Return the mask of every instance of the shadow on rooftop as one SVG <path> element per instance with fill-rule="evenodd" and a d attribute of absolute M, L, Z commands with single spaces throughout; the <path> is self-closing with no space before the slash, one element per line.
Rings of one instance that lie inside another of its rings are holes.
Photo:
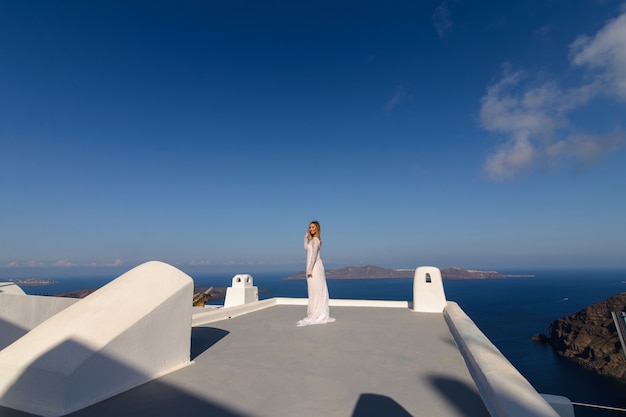
<path fill-rule="evenodd" d="M 210 327 L 193 327 L 191 333 L 191 354 L 190 358 L 192 361 L 226 336 L 229 332 L 222 329 Z"/>
<path fill-rule="evenodd" d="M 20 326 L 14 324 L 0 318 L 0 351 L 17 340 L 28 332 L 28 330 Z"/>
<path fill-rule="evenodd" d="M 450 404 L 460 411 L 458 412 L 467 417 L 483 417 L 489 414 L 480 396 L 473 387 L 447 376 L 432 375 L 429 382 L 442 393 L 444 397 L 448 399 Z"/>
<path fill-rule="evenodd" d="M 156 379 L 145 383 L 86 407 L 66 415 L 80 417 L 116 416 L 116 417 L 149 415 L 154 417 L 165 416 L 179 416 L 208 415 L 218 417 L 251 417 L 244 414 L 230 410 L 219 404 L 197 396 L 178 387 L 167 384 Z M 14 393 L 30 393 L 36 398 L 39 394 L 37 389 L 58 390 L 53 386 L 43 387 L 39 384 L 32 384 L 41 375 L 40 364 L 63 361 L 63 355 L 84 357 L 90 366 L 81 365 L 82 368 L 92 368 L 106 370 L 97 374 L 95 378 L 81 378 L 82 383 L 88 387 L 94 380 L 114 376 L 125 375 L 130 380 L 137 380 L 133 375 L 142 374 L 141 371 L 100 352 L 94 352 L 84 344 L 71 340 L 67 340 L 44 354 L 22 373 L 8 390 L 6 394 L 10 396 Z M 192 328 L 191 349 L 191 360 L 200 355 L 230 333 L 221 329 L 208 327 Z M 0 417 L 25 417 L 34 415 L 27 412 L 0 406 Z M 2 321 L 3 329 L 7 329 L 8 323 Z M 119 383 L 113 385 L 120 387 Z"/>
<path fill-rule="evenodd" d="M 0 406 L 0 417 L 27 417 L 36 416 L 36 415 L 4 407 Z"/>
<path fill-rule="evenodd" d="M 174 386 L 163 383 L 158 380 L 154 380 L 145 384 L 111 398 L 105 400 L 86 408 L 67 415 L 69 417 L 96 417 L 105 416 L 126 417 L 149 416 L 155 417 L 188 416 L 235 417 L 253 417 L 253 416 L 236 411 L 211 401 L 201 398 Z M 7 415 L 6 417 L 22 417 L 22 415 Z M 0 416 L 4 417 L 0 411 Z"/>
<path fill-rule="evenodd" d="M 386 417 L 390 416 L 399 417 L 413 417 L 399 404 L 396 401 L 389 397 L 377 394 L 362 394 L 357 403 L 353 412 L 352 417 Z"/>
<path fill-rule="evenodd" d="M 458 347 L 454 340 L 452 336 L 450 335 L 451 336 L 441 337 L 439 340 L 443 341 L 441 342 L 447 344 L 455 348 L 456 349 L 458 349 Z"/>

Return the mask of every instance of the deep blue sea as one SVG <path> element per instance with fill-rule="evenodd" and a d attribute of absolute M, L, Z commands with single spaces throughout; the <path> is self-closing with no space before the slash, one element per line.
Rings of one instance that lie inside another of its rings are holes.
<path fill-rule="evenodd" d="M 548 270 L 544 271 L 498 271 L 507 274 L 531 274 L 535 277 L 508 277 L 502 280 L 444 280 L 444 287 L 447 299 L 458 303 L 484 333 L 539 392 L 562 395 L 575 402 L 626 408 L 626 384 L 596 374 L 583 368 L 571 361 L 555 354 L 549 346 L 532 342 L 531 336 L 536 333 L 548 333 L 548 326 L 553 320 L 573 313 L 589 305 L 626 291 L 626 270 Z M 327 280 L 331 298 L 398 300 L 412 300 L 412 279 L 359 279 L 355 280 Z M 259 288 L 259 298 L 264 299 L 274 297 L 306 297 L 306 283 L 300 280 L 283 280 L 289 273 L 249 272 L 253 277 L 253 284 Z M 23 287 L 28 294 L 52 294 L 86 288 L 98 288 L 116 277 L 97 278 L 55 278 L 59 283 L 41 287 Z M 191 275 L 198 286 L 228 287 L 231 283 L 233 273 L 204 273 Z M 575 407 L 577 417 L 626 415 L 622 413 Z"/>

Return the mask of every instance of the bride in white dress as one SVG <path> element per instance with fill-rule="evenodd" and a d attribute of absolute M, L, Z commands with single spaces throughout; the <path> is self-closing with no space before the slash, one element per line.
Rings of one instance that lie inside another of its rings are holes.
<path fill-rule="evenodd" d="M 297 322 L 297 326 L 303 326 L 328 323 L 334 322 L 336 320 L 329 316 L 329 298 L 324 267 L 320 255 L 321 242 L 319 222 L 313 220 L 310 224 L 304 239 L 304 248 L 307 252 L 306 273 L 308 296 L 307 317 Z"/>

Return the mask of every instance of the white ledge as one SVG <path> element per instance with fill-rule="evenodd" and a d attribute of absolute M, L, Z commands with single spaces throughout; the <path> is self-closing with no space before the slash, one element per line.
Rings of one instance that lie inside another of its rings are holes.
<path fill-rule="evenodd" d="M 492 417 L 560 417 L 573 416 L 573 407 L 567 398 L 554 396 L 542 396 L 533 387 L 478 328 L 474 323 L 456 303 L 448 301 L 444 311 L 444 317 L 479 391 L 484 403 Z M 545 399 L 558 400 L 560 413 Z M 569 409 L 565 406 L 569 403 Z"/>
<path fill-rule="evenodd" d="M 278 297 L 249 303 L 231 307 L 225 307 L 217 308 L 208 306 L 203 309 L 195 308 L 192 320 L 192 326 L 197 326 L 217 321 L 228 319 L 247 314 L 263 309 L 277 305 L 295 305 L 306 306 L 308 302 L 308 298 L 296 298 Z M 335 299 L 329 299 L 329 306 L 334 307 L 369 307 L 392 308 L 409 308 L 409 301 L 367 300 Z"/>

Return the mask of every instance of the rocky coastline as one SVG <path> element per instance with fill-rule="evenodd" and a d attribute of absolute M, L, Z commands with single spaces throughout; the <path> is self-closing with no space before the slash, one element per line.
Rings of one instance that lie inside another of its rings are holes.
<path fill-rule="evenodd" d="M 626 357 L 621 345 L 615 323 L 611 315 L 612 311 L 619 312 L 626 311 L 626 292 L 622 292 L 603 301 L 596 303 L 570 315 L 553 321 L 549 326 L 549 335 L 541 333 L 533 335 L 532 339 L 537 342 L 549 344 L 559 355 L 568 358 L 589 369 L 599 374 L 608 376 L 626 383 Z"/>

